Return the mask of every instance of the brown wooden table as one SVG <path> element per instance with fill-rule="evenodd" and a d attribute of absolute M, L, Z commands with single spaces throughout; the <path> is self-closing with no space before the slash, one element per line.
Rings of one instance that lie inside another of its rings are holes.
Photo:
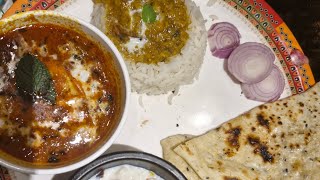
<path fill-rule="evenodd" d="M 316 81 L 319 82 L 320 80 L 320 0 L 266 0 L 282 18 L 289 27 L 297 39 L 303 50 L 305 54 L 309 57 L 310 61 L 310 65 L 312 69 Z"/>

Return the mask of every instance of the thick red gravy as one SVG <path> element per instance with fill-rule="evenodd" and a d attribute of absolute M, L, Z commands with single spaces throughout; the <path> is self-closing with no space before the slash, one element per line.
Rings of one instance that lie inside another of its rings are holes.
<path fill-rule="evenodd" d="M 100 46 L 82 34 L 66 28 L 54 25 L 46 24 L 42 25 L 32 25 L 14 30 L 0 35 L 0 152 L 24 161 L 41 165 L 59 164 L 68 162 L 84 156 L 94 148 L 98 147 L 111 134 L 118 122 L 120 112 L 121 94 L 121 84 L 118 71 L 110 53 L 102 50 Z M 16 84 L 15 71 L 18 61 L 27 53 L 37 57 L 47 68 L 50 72 L 56 93 L 56 102 L 52 104 L 40 98 L 32 101 L 27 100 L 19 94 Z"/>

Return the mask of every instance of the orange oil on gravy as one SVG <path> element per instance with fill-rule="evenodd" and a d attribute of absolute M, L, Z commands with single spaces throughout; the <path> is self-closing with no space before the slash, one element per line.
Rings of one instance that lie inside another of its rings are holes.
<path fill-rule="evenodd" d="M 93 148 L 98 147 L 100 142 L 111 134 L 118 122 L 121 100 L 119 75 L 110 53 L 102 50 L 95 42 L 75 31 L 54 25 L 44 24 L 38 24 L 17 29 L 0 35 L 0 151 L 11 156 L 24 161 L 42 165 L 57 164 L 73 160 L 83 155 Z M 56 93 L 56 102 L 52 104 L 40 99 L 31 102 L 22 98 L 17 90 L 15 75 L 16 66 L 20 59 L 27 53 L 37 57 L 47 68 L 50 72 Z"/>

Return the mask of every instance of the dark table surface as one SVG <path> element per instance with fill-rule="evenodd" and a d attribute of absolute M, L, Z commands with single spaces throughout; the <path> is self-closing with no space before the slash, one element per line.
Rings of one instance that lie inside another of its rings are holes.
<path fill-rule="evenodd" d="M 302 48 L 304 52 L 309 58 L 311 67 L 316 81 L 319 82 L 320 80 L 320 0 L 266 0 L 273 8 L 282 18 L 291 30 L 295 36 Z"/>

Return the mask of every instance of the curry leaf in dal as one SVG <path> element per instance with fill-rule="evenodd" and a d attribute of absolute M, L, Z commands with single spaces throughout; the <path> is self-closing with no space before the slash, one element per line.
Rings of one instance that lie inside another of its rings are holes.
<path fill-rule="evenodd" d="M 142 18 L 145 23 L 152 23 L 156 21 L 157 14 L 156 13 L 151 5 L 147 4 L 143 6 L 142 13 Z"/>

